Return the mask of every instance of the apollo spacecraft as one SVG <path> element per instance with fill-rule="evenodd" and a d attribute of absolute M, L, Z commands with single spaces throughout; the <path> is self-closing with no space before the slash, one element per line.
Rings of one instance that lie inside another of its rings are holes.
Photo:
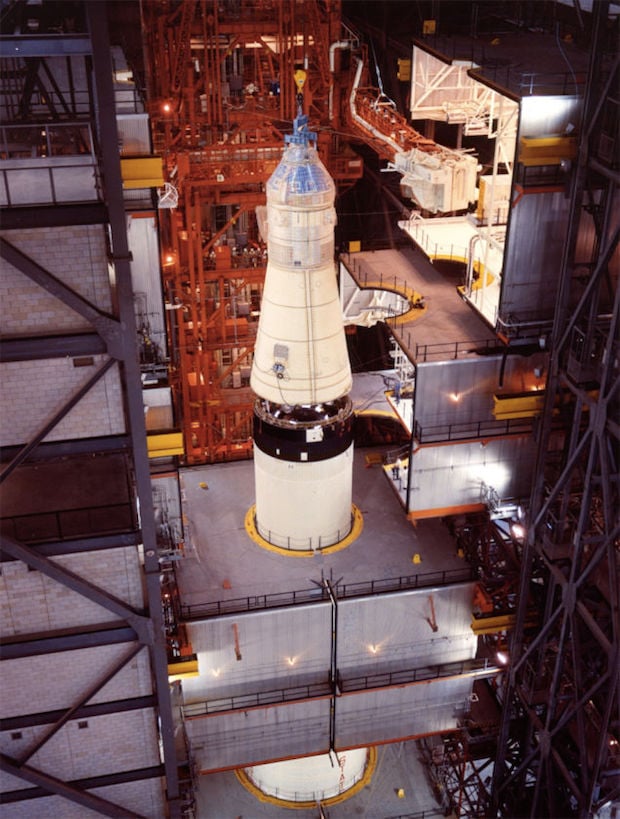
<path fill-rule="evenodd" d="M 294 133 L 285 137 L 286 146 L 282 159 L 266 185 L 266 207 L 258 214 L 261 231 L 267 243 L 268 259 L 250 383 L 257 396 L 254 408 L 255 525 L 258 534 L 272 545 L 296 551 L 320 550 L 344 540 L 352 529 L 353 411 L 348 394 L 352 383 L 334 261 L 335 187 L 316 150 L 316 134 L 307 129 L 307 117 L 299 114 L 294 123 Z"/>

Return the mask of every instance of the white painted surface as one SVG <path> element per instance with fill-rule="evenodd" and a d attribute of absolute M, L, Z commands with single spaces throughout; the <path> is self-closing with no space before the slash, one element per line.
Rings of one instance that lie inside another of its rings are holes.
<path fill-rule="evenodd" d="M 326 460 L 315 462 L 295 462 L 280 460 L 264 453 L 255 446 L 254 455 L 256 486 L 256 522 L 259 533 L 272 544 L 286 548 L 299 550 L 320 549 L 342 540 L 351 531 L 353 444 L 344 453 Z"/>
<path fill-rule="evenodd" d="M 333 755 L 326 754 L 247 768 L 246 772 L 253 783 L 265 793 L 276 798 L 300 802 L 323 800 L 344 793 L 363 777 L 368 755 L 367 748 L 349 750 L 338 754 L 337 761 Z"/>

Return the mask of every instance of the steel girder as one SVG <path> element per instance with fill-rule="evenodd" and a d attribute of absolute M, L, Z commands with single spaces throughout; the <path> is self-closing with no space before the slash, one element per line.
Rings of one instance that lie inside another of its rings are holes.
<path fill-rule="evenodd" d="M 3 340 L 0 350 L 0 362 L 10 362 L 61 357 L 74 357 L 99 355 L 106 352 L 106 346 L 102 338 L 97 333 L 84 333 L 78 334 L 20 339 L 11 339 Z"/>
<path fill-rule="evenodd" d="M 327 122 L 327 100 L 334 91 L 334 71 L 330 70 L 329 45 L 341 39 L 340 0 L 300 3 L 286 0 L 270 5 L 258 0 L 243 0 L 235 6 L 194 0 L 142 4 L 152 136 L 157 152 L 168 158 L 167 172 L 179 192 L 178 209 L 168 218 L 168 211 L 160 210 L 161 236 L 167 236 L 172 261 L 164 267 L 165 284 L 171 300 L 182 302 L 187 321 L 176 322 L 172 310 L 168 316 L 173 353 L 172 388 L 181 409 L 186 464 L 233 460 L 250 457 L 253 398 L 248 388 L 229 389 L 230 377 L 251 359 L 256 329 L 253 321 L 226 326 L 240 294 L 261 293 L 265 270 L 262 257 L 256 266 L 239 264 L 240 258 L 211 270 L 208 255 L 218 237 L 233 234 L 233 223 L 247 219 L 246 239 L 259 241 L 258 228 L 245 212 L 265 203 L 264 185 L 280 159 L 283 136 L 277 128 L 295 116 L 297 101 L 294 74 L 300 55 L 298 41 L 303 38 L 307 77 L 304 87 L 304 111 L 315 121 Z M 321 152 L 328 168 L 350 181 L 352 170 L 324 130 L 320 133 Z M 340 119 L 340 104 L 336 104 L 335 117 Z M 222 140 L 222 133 L 236 136 Z"/>
<path fill-rule="evenodd" d="M 5 230 L 51 227 L 101 224 L 108 219 L 107 209 L 104 203 L 81 203 L 79 204 L 60 205 L 51 209 L 47 208 L 23 206 L 16 208 L 6 207 L 0 208 L 0 222 Z"/>
<path fill-rule="evenodd" d="M 114 662 L 107 672 L 98 677 L 96 681 L 86 689 L 70 708 L 66 709 L 50 727 L 24 752 L 19 755 L 18 761 L 20 765 L 24 764 L 68 722 L 94 696 L 130 661 L 131 661 L 142 648 L 142 645 L 131 645 L 121 658 Z"/>
<path fill-rule="evenodd" d="M 54 541 L 32 544 L 28 547 L 35 553 L 49 557 L 113 549 L 122 549 L 131 546 L 136 546 L 141 543 L 141 534 L 137 532 L 95 536 L 68 540 Z M 14 559 L 8 555 L 0 552 L 0 563 Z"/>
<path fill-rule="evenodd" d="M 465 731 L 461 735 L 451 736 L 443 739 L 443 754 L 436 775 L 441 781 L 445 789 L 455 816 L 471 819 L 488 817 L 488 800 L 484 783 L 492 773 L 493 761 L 488 757 L 476 760 L 468 747 L 467 736 Z"/>
<path fill-rule="evenodd" d="M 134 630 L 143 644 L 149 645 L 153 643 L 152 623 L 149 618 L 142 613 L 137 611 L 92 582 L 88 581 L 48 558 L 35 552 L 28 547 L 2 534 L 0 541 L 3 550 L 15 559 L 20 560 L 32 568 L 42 572 L 53 580 L 62 584 L 107 610 L 112 614 L 128 623 Z"/>
<path fill-rule="evenodd" d="M 18 270 L 92 324 L 98 335 L 105 340 L 108 352 L 112 356 L 119 358 L 125 358 L 132 349 L 131 336 L 128 340 L 123 332 L 119 320 L 105 313 L 36 262 L 4 238 L 0 238 L 0 255 Z M 126 256 L 130 253 L 127 247 Z M 136 322 L 132 319 L 132 326 Z"/>
<path fill-rule="evenodd" d="M 102 815 L 122 819 L 143 819 L 141 815 L 93 794 L 87 790 L 66 782 L 62 781 L 28 765 L 19 763 L 4 754 L 0 754 L 0 769 L 9 774 L 25 780 L 43 789 L 42 796 L 46 793 L 53 793 L 64 797 Z"/>
<path fill-rule="evenodd" d="M 36 452 L 36 460 L 41 461 L 75 455 L 85 454 L 126 452 L 130 447 L 130 437 L 126 434 L 113 435 L 81 439 L 75 439 L 68 441 L 60 441 L 42 442 L 31 451 L 30 456 L 34 457 Z M 0 458 L 2 462 L 9 461 L 18 455 L 22 447 L 18 445 L 3 447 Z"/>
<path fill-rule="evenodd" d="M 112 253 L 117 275 L 117 291 L 120 323 L 126 352 L 123 362 L 126 390 L 127 410 L 133 450 L 136 487 L 140 505 L 144 552 L 144 566 L 148 613 L 153 633 L 153 643 L 150 649 L 151 663 L 157 699 L 169 811 L 171 819 L 180 815 L 180 799 L 173 719 L 169 690 L 165 634 L 159 574 L 160 569 L 157 551 L 157 538 L 149 467 L 134 310 L 134 304 L 126 221 L 118 147 L 118 133 L 116 121 L 112 66 L 105 5 L 96 1 L 87 3 L 88 21 L 92 39 L 95 86 L 100 113 L 100 135 L 102 154 L 102 166 L 105 183 L 105 198 L 108 203 Z"/>
<path fill-rule="evenodd" d="M 87 630 L 78 632 L 63 630 L 43 636 L 22 635 L 19 640 L 5 640 L 2 647 L 2 657 L 4 661 L 59 652 L 90 648 L 107 645 L 130 642 L 136 640 L 136 634 L 133 628 L 122 623 L 118 625 L 100 624 L 96 625 Z"/>
<path fill-rule="evenodd" d="M 163 765 L 157 765 L 149 767 L 118 772 L 119 773 L 81 779 L 59 784 L 66 786 L 62 794 L 58 791 L 53 791 L 49 783 L 44 779 L 45 784 L 35 787 L 18 791 L 13 791 L 0 798 L 0 804 L 7 804 L 49 796 L 56 792 L 66 797 L 71 787 L 81 794 L 86 790 L 137 781 L 145 779 L 162 777 Z M 120 808 L 122 812 L 111 814 L 126 819 L 133 817 L 144 818 L 134 813 Z M 35 782 L 35 776 L 31 777 L 31 781 Z M 96 807 L 99 812 L 108 815 Z"/>
<path fill-rule="evenodd" d="M 68 445 L 41 443 L 47 434 L 112 366 L 118 366 L 122 380 L 128 436 L 117 436 L 115 445 L 131 443 L 136 496 L 140 507 L 146 595 L 146 610 L 136 610 L 95 582 L 91 582 L 49 559 L 49 555 L 80 552 L 88 548 L 91 539 L 85 538 L 65 550 L 65 543 L 30 547 L 3 534 L 2 547 L 9 559 L 19 560 L 111 612 L 115 621 L 87 627 L 81 634 L 50 632 L 5 642 L 3 657 L 7 659 L 114 643 L 129 644 L 119 660 L 101 671 L 69 708 L 58 715 L 35 746 L 19 759 L 4 754 L 0 760 L 1 769 L 36 786 L 2 795 L 4 803 L 55 794 L 108 816 L 137 816 L 131 810 L 89 793 L 89 789 L 147 778 L 165 776 L 169 815 L 174 819 L 180 812 L 177 766 L 167 671 L 167 660 L 159 576 L 159 566 L 140 379 L 129 254 L 119 158 L 112 69 L 105 3 L 85 2 L 90 35 L 44 37 L 8 38 L 23 57 L 34 57 L 33 67 L 40 57 L 86 53 L 93 66 L 94 95 L 98 111 L 100 158 L 107 207 L 96 212 L 108 224 L 112 258 L 116 274 L 116 309 L 113 316 L 102 311 L 2 238 L 0 249 L 5 259 L 37 284 L 90 322 L 94 331 L 79 352 L 103 347 L 109 356 L 95 374 L 48 419 L 26 445 L 12 451 L 12 458 L 1 475 L 6 480 L 34 450 Z M 69 721 L 85 710 L 104 707 L 102 713 L 114 713 L 113 704 L 88 706 L 88 700 L 146 645 L 148 651 L 155 692 L 131 706 L 157 710 L 164 764 L 67 782 L 27 764 L 27 759 Z M 64 355 L 73 343 L 65 336 L 46 349 L 31 338 L 17 341 L 9 351 L 10 361 Z M 120 546 L 118 538 L 93 538 L 100 548 Z M 32 92 L 37 81 L 33 70 L 25 79 L 24 96 Z M 67 210 L 58 224 L 69 224 L 73 209 Z M 92 208 L 86 223 L 94 223 Z M 53 85 L 55 80 L 48 71 L 47 80 Z"/>
<path fill-rule="evenodd" d="M 589 817 L 620 792 L 618 749 L 620 725 L 620 676 L 619 553 L 620 549 L 619 432 L 616 416 L 620 395 L 617 340 L 620 327 L 620 290 L 608 264 L 617 252 L 620 231 L 617 204 L 619 174 L 597 160 L 593 149 L 595 128 L 602 129 L 602 115 L 611 108 L 611 119 L 618 115 L 610 98 L 620 76 L 618 59 L 607 76 L 602 76 L 600 44 L 609 3 L 594 3 L 594 29 L 580 153 L 571 193 L 572 207 L 552 339 L 547 400 L 541 426 L 537 478 L 532 494 L 528 535 L 522 562 L 519 602 L 493 784 L 494 816 Z M 598 239 L 589 280 L 575 309 L 570 302 L 579 229 L 586 202 L 595 203 Z M 550 458 L 552 418 L 556 399 L 565 409 L 560 412 L 564 431 L 561 463 Z M 533 639 L 525 629 L 528 598 L 535 588 L 541 598 L 542 628 Z"/>
<path fill-rule="evenodd" d="M 0 55 L 14 57 L 16 52 L 23 58 L 41 58 L 55 56 L 82 55 L 86 56 L 91 53 L 91 41 L 87 34 L 74 34 L 61 37 L 53 35 L 35 35 L 11 36 L 5 47 L 7 51 L 1 50 Z"/>
<path fill-rule="evenodd" d="M 26 460 L 28 456 L 44 439 L 51 431 L 80 401 L 116 362 L 111 357 L 100 365 L 92 376 L 83 383 L 65 402 L 61 408 L 42 424 L 40 428 L 3 469 L 0 473 L 0 483 L 4 482 L 17 467 Z"/>
<path fill-rule="evenodd" d="M 91 704 L 84 704 L 73 709 L 72 719 L 85 719 L 96 716 L 156 707 L 156 700 L 153 694 L 119 700 L 111 700 L 107 702 Z M 59 709 L 52 711 L 44 712 L 8 718 L 0 720 L 0 731 L 15 731 L 24 728 L 55 723 L 61 719 L 66 714 L 66 710 Z"/>

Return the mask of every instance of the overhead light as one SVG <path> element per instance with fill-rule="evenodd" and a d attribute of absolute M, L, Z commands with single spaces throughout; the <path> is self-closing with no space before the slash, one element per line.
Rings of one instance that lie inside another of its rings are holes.
<path fill-rule="evenodd" d="M 450 399 L 454 402 L 459 402 L 461 397 L 459 393 L 458 393 L 455 392 L 450 394 Z"/>
<path fill-rule="evenodd" d="M 369 649 L 370 653 L 375 654 L 377 653 L 379 649 L 379 645 L 375 644 L 369 644 L 368 647 L 368 651 Z"/>
<path fill-rule="evenodd" d="M 502 651 L 498 651 L 496 654 L 496 659 L 498 664 L 504 666 L 508 664 L 509 658 L 507 653 Z"/>
<path fill-rule="evenodd" d="M 527 532 L 526 528 L 521 524 L 517 522 L 512 522 L 510 526 L 510 530 L 513 537 L 518 540 L 522 540 L 525 539 Z"/>
<path fill-rule="evenodd" d="M 287 662 L 289 666 L 293 666 L 296 664 L 297 658 L 297 657 L 292 656 L 294 657 L 287 657 Z"/>

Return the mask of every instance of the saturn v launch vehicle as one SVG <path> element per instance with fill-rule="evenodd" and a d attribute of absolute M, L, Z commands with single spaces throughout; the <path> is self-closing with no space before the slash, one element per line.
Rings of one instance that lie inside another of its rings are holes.
<path fill-rule="evenodd" d="M 316 151 L 316 135 L 307 129 L 307 117 L 300 115 L 294 121 L 294 133 L 285 137 L 286 146 L 282 159 L 266 185 L 266 210 L 258 217 L 268 249 L 268 261 L 250 383 L 257 396 L 254 413 L 255 525 L 260 536 L 275 546 L 298 551 L 318 550 L 337 543 L 350 533 L 352 522 L 353 413 L 349 396 L 351 376 L 334 262 L 335 186 Z"/>

